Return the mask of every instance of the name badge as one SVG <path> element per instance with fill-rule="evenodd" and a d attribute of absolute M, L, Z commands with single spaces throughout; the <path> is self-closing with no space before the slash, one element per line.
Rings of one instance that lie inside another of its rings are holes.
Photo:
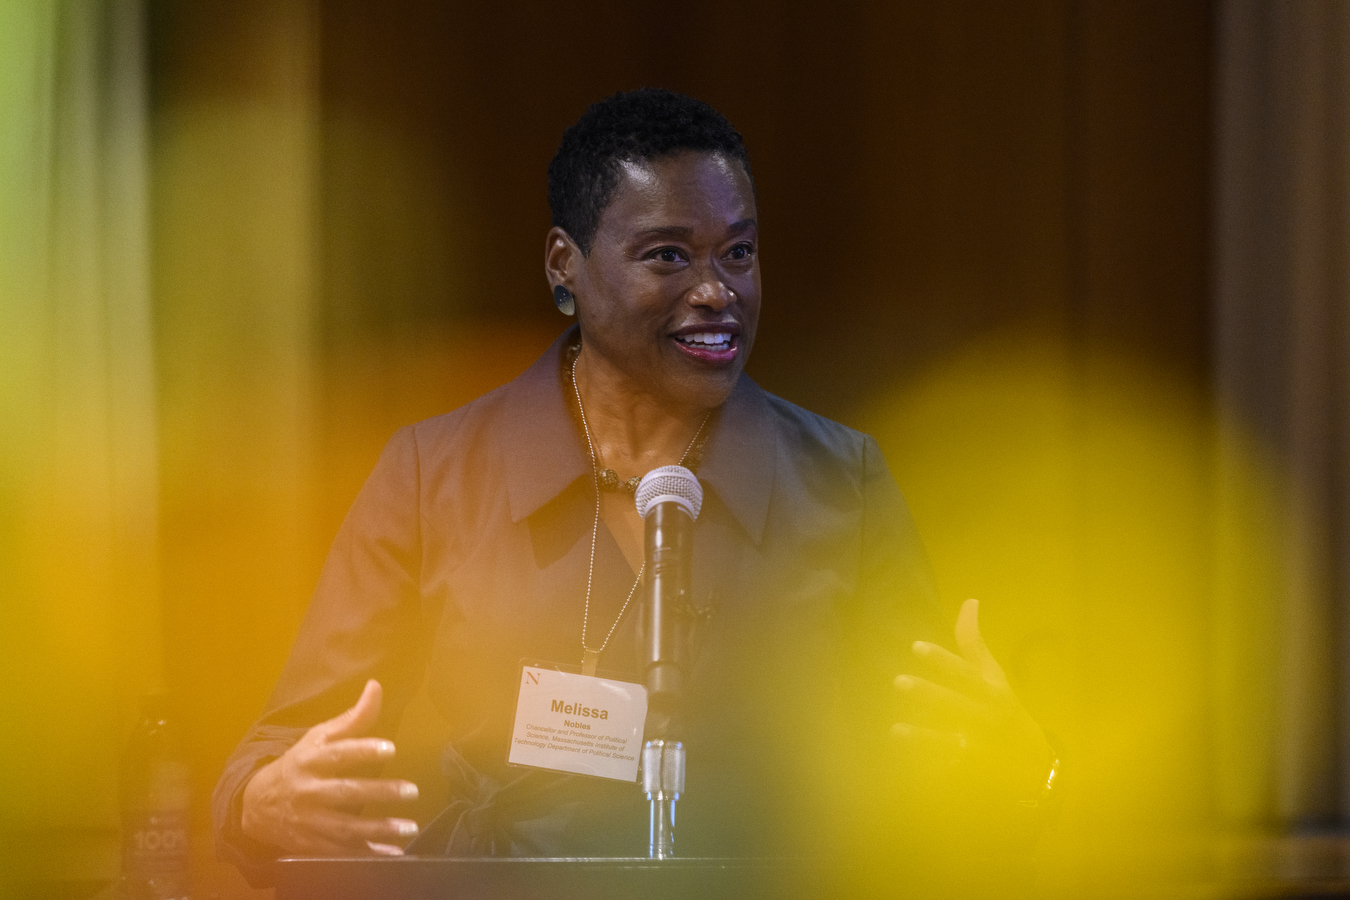
<path fill-rule="evenodd" d="M 632 782 L 636 782 L 647 708 L 647 692 L 643 685 L 525 664 L 522 671 L 508 763 Z"/>

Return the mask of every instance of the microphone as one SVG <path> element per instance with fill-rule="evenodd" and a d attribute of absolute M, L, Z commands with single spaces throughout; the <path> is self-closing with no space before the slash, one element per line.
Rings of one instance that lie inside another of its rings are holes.
<path fill-rule="evenodd" d="M 642 479 L 635 493 L 636 509 L 645 522 L 645 589 L 640 621 L 640 660 L 648 693 L 649 710 L 653 712 L 658 737 L 662 737 L 675 713 L 684 680 L 683 620 L 687 618 L 691 580 L 693 526 L 701 508 L 703 491 L 695 475 L 683 466 L 663 466 L 649 472 Z"/>
<path fill-rule="evenodd" d="M 662 466 L 644 475 L 635 493 L 638 514 L 644 519 L 645 580 L 644 601 L 640 609 L 639 644 L 649 702 L 642 756 L 642 785 L 649 802 L 649 858 L 666 859 L 675 856 L 674 841 L 675 806 L 685 789 L 686 749 L 674 734 L 684 675 L 683 634 L 691 582 L 693 527 L 702 505 L 702 488 L 694 474 L 683 466 Z"/>

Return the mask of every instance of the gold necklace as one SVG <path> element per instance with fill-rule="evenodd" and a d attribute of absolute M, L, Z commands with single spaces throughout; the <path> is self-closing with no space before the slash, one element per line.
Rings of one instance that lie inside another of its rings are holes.
<path fill-rule="evenodd" d="M 596 490 L 596 503 L 589 559 L 587 584 L 583 614 L 581 641 L 583 651 L 582 674 L 590 676 L 595 674 L 600 658 L 619 623 L 623 619 L 645 571 L 645 559 L 620 611 L 599 648 L 593 649 L 587 646 L 586 636 L 588 631 L 589 607 L 593 583 L 595 554 L 601 509 L 600 482 L 600 471 L 576 378 L 576 367 L 579 352 L 571 361 L 571 380 L 592 465 L 592 472 Z M 702 432 L 711 414 L 709 410 L 680 458 L 679 464 L 683 466 Z"/>

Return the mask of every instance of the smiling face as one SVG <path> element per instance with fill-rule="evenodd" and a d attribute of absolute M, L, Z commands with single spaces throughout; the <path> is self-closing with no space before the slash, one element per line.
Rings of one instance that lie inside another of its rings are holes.
<path fill-rule="evenodd" d="M 619 186 L 601 216 L 589 257 L 574 250 L 550 270 L 550 280 L 566 284 L 575 295 L 587 365 L 603 366 L 628 391 L 645 394 L 674 409 L 708 409 L 724 403 L 744 367 L 753 344 L 760 306 L 757 215 L 751 183 L 741 164 L 717 154 L 685 152 L 648 161 L 623 164 Z"/>

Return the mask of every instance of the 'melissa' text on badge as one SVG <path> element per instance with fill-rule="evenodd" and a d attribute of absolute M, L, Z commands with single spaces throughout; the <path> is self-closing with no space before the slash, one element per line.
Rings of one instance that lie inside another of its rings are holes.
<path fill-rule="evenodd" d="M 605 720 L 609 718 L 608 710 L 589 707 L 576 703 L 565 703 L 561 700 L 553 699 L 551 705 L 551 712 L 577 716 L 595 718 Z"/>

